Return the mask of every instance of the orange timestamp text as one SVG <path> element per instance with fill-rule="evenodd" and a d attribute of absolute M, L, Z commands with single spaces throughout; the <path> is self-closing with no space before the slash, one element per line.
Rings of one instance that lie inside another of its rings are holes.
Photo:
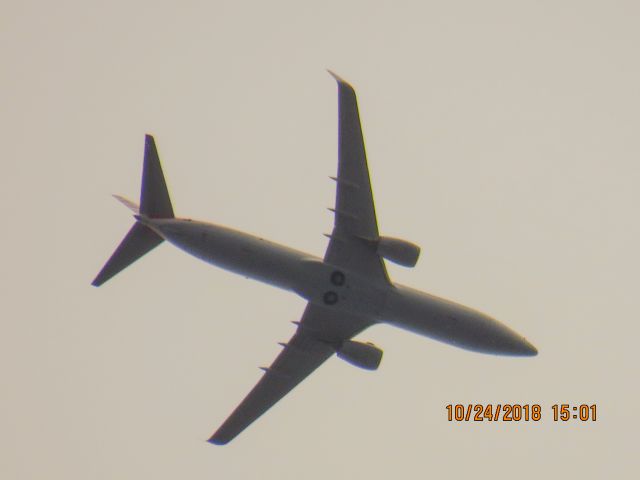
<path fill-rule="evenodd" d="M 481 422 L 485 421 L 494 422 L 498 421 L 507 422 L 537 422 L 543 419 L 543 409 L 540 404 L 446 404 L 447 418 L 448 422 Z M 552 417 L 553 421 L 567 422 L 571 420 L 576 420 L 584 422 L 597 420 L 597 408 L 595 404 L 582 404 L 578 405 L 564 404 L 554 404 L 551 408 Z"/>

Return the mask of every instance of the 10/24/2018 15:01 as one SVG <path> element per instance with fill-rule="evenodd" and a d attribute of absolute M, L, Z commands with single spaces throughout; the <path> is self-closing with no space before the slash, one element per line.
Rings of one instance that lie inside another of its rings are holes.
<path fill-rule="evenodd" d="M 502 421 L 506 422 L 517 421 L 532 421 L 536 422 L 542 420 L 542 407 L 538 404 L 447 404 L 447 421 L 465 422 Z M 582 404 L 578 405 L 562 404 L 555 404 L 551 406 L 553 422 L 566 422 L 573 419 L 585 422 L 591 421 L 595 422 L 597 418 L 597 404 Z"/>

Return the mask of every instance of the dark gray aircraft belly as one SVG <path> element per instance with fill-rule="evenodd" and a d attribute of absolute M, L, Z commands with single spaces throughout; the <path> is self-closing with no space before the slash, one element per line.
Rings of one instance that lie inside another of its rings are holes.
<path fill-rule="evenodd" d="M 456 303 L 400 285 L 381 287 L 371 283 L 365 278 L 344 270 L 345 282 L 338 285 L 331 281 L 332 275 L 337 269 L 317 258 L 296 250 L 232 229 L 202 222 L 178 219 L 165 220 L 154 220 L 150 225 L 167 240 L 198 258 L 236 273 L 295 292 L 312 303 L 329 306 L 338 310 L 370 318 L 371 324 L 383 321 L 437 340 L 470 350 L 487 353 L 514 355 L 536 355 L 536 350 L 523 337 L 491 317 Z"/>

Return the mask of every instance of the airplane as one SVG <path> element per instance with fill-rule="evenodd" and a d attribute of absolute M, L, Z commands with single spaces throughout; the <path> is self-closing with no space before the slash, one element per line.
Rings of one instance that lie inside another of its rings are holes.
<path fill-rule="evenodd" d="M 298 294 L 308 302 L 294 334 L 288 342 L 279 344 L 284 348 L 251 391 L 208 441 L 217 445 L 227 444 L 282 398 L 335 353 L 340 358 L 362 369 L 377 370 L 384 352 L 372 343 L 356 341 L 354 337 L 372 325 L 389 324 L 464 349 L 489 354 L 517 356 L 535 356 L 537 349 L 521 335 L 489 316 L 459 304 L 390 281 L 384 259 L 406 267 L 416 266 L 421 249 L 409 241 L 379 235 L 355 90 L 347 81 L 330 71 L 338 85 L 338 172 L 334 179 L 337 191 L 334 211 L 334 226 L 323 258 L 287 247 L 225 226 L 175 216 L 153 136 L 146 134 L 140 200 L 140 205 L 119 196 L 114 196 L 134 212 L 135 223 L 91 284 L 100 286 L 129 265 L 166 240 L 190 254 L 216 266 Z"/>

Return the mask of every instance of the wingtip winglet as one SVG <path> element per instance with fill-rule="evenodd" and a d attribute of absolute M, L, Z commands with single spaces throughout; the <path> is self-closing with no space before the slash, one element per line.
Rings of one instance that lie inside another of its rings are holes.
<path fill-rule="evenodd" d="M 329 69 L 327 69 L 327 71 L 337 82 L 340 86 L 346 86 L 352 89 L 354 88 L 350 85 L 350 83 L 340 76 L 336 74 L 336 73 Z"/>

